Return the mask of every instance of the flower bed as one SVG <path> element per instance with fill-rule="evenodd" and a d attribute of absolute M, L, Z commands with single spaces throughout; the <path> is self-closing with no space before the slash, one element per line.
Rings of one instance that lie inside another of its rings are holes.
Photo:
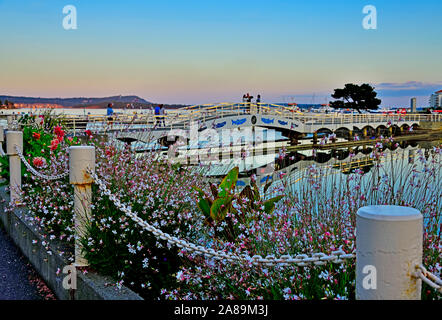
<path fill-rule="evenodd" d="M 416 207 L 424 216 L 424 264 L 429 271 L 440 274 L 441 226 L 441 148 L 434 148 L 429 156 L 419 152 L 411 164 L 408 159 L 389 159 L 382 152 L 393 140 L 380 141 L 372 155 L 374 166 L 368 174 L 358 169 L 345 176 L 330 167 L 311 166 L 303 174 L 302 180 L 296 184 L 286 183 L 276 189 L 268 186 L 262 195 L 253 184 L 241 192 L 235 190 L 235 172 L 229 174 L 229 183 L 225 181 L 218 186 L 208 184 L 204 178 L 188 169 L 168 162 L 155 153 L 136 155 L 128 146 L 121 148 L 114 143 L 93 136 L 92 131 L 84 134 L 84 143 L 96 146 L 97 174 L 120 200 L 128 205 L 144 220 L 167 233 L 205 247 L 228 252 L 280 256 L 323 252 L 327 254 L 340 248 L 347 252 L 353 252 L 355 244 L 355 215 L 358 208 L 372 204 L 390 204 Z M 126 285 L 147 299 L 355 299 L 355 260 L 348 260 L 343 264 L 330 263 L 324 266 L 259 267 L 244 263 L 239 265 L 203 258 L 168 245 L 166 241 L 158 240 L 134 223 L 94 186 L 93 195 L 92 216 L 86 236 L 82 241 L 90 268 L 118 279 L 116 286 Z M 46 230 L 47 236 L 61 239 L 73 245 L 72 199 L 73 191 L 67 180 L 51 182 L 41 182 L 27 174 L 23 188 L 25 202 L 33 214 L 32 220 Z M 49 175 L 67 170 L 67 148 L 78 141 L 66 137 L 62 128 L 56 126 L 37 132 L 25 128 L 25 153 L 33 165 Z M 423 299 L 440 299 L 441 295 L 423 284 Z"/>

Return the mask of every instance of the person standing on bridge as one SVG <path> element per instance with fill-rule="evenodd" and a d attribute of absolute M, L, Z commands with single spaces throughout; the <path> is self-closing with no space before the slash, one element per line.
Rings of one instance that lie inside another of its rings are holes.
<path fill-rule="evenodd" d="M 259 115 L 260 109 L 261 99 L 261 95 L 258 94 L 256 101 L 257 108 L 257 112 Z"/>
<path fill-rule="evenodd" d="M 160 126 L 160 109 L 161 109 L 160 105 L 157 105 L 154 110 L 155 124 L 156 125 Z"/>
<path fill-rule="evenodd" d="M 242 99 L 242 103 L 239 108 L 239 110 L 243 110 L 245 112 L 244 110 L 246 109 L 247 96 L 248 95 L 244 94 Z"/>
<path fill-rule="evenodd" d="M 113 104 L 111 103 L 109 103 L 107 109 L 107 115 L 110 126 L 112 127 L 113 123 L 113 118 L 114 112 L 112 106 L 113 108 Z"/>
<path fill-rule="evenodd" d="M 160 109 L 160 126 L 162 122 L 164 127 L 165 127 L 165 112 L 164 105 L 161 104 Z"/>
<path fill-rule="evenodd" d="M 114 119 L 112 118 L 114 114 L 113 107 L 112 109 L 113 105 L 112 103 L 109 103 L 107 107 L 107 112 L 108 120 L 111 121 Z"/>
<path fill-rule="evenodd" d="M 246 113 L 249 113 L 250 114 L 251 109 L 251 105 L 253 97 L 254 96 L 249 95 L 249 93 L 247 93 L 247 98 Z"/>

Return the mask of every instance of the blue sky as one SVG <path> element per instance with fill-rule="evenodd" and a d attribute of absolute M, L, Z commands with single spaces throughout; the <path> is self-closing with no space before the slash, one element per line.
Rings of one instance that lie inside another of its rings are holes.
<path fill-rule="evenodd" d="M 287 1 L 231 0 L 215 1 L 85 0 L 74 1 L 54 0 L 0 0 L 1 19 L 0 84 L 2 94 L 42 96 L 102 96 L 118 94 L 136 94 L 150 101 L 169 103 L 196 103 L 236 101 L 246 92 L 263 95 L 264 100 L 278 102 L 292 98 L 299 103 L 325 103 L 334 89 L 348 83 L 370 83 L 376 86 L 385 105 L 392 104 L 408 105 L 412 96 L 418 96 L 418 105 L 425 105 L 431 93 L 442 88 L 442 42 L 441 1 L 432 0 L 412 1 L 408 0 L 360 1 Z M 64 17 L 62 10 L 65 5 L 74 5 L 77 9 L 78 30 L 63 30 L 62 23 Z M 375 5 L 378 15 L 378 30 L 364 30 L 362 8 L 367 5 Z"/>

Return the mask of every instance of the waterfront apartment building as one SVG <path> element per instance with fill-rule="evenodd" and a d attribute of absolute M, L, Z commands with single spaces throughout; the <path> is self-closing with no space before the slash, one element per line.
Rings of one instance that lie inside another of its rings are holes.
<path fill-rule="evenodd" d="M 442 90 L 435 92 L 430 98 L 430 107 L 435 109 L 440 108 L 442 108 Z"/>

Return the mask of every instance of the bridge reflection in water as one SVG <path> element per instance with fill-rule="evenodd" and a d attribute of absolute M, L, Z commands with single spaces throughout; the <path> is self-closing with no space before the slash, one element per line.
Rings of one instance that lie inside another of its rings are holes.
<path fill-rule="evenodd" d="M 320 167 L 328 167 L 337 174 L 344 176 L 347 174 L 356 172 L 357 169 L 367 173 L 376 165 L 377 161 L 373 157 L 374 145 L 365 145 L 352 148 L 324 150 L 326 151 L 312 149 L 308 150 L 280 153 L 271 153 L 266 155 L 252 156 L 240 159 L 223 160 L 225 162 L 217 162 L 205 163 L 201 166 L 195 168 L 215 181 L 219 180 L 230 170 L 237 165 L 240 170 L 240 175 L 238 183 L 238 187 L 249 185 L 253 176 L 258 186 L 264 186 L 269 180 L 274 182 L 273 188 L 280 188 L 283 182 L 287 185 L 300 182 L 307 169 L 313 165 Z M 384 143 L 380 149 L 385 156 L 381 161 L 389 160 L 393 162 L 399 159 L 406 159 L 411 163 L 417 155 L 419 150 L 422 150 L 424 155 L 427 159 L 434 152 L 433 147 L 441 145 L 442 139 L 431 141 L 404 141 L 390 144 Z M 402 161 L 400 165 L 405 165 Z"/>

